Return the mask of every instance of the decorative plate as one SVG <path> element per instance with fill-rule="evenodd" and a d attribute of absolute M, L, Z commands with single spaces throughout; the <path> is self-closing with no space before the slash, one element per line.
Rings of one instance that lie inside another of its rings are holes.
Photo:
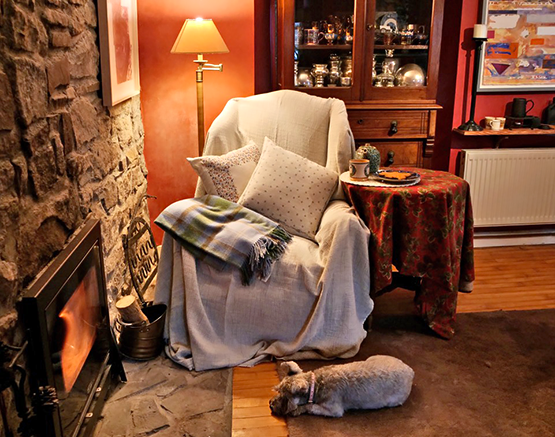
<path fill-rule="evenodd" d="M 396 12 L 378 12 L 377 15 L 382 14 L 381 17 L 378 17 L 379 29 L 389 28 L 391 31 L 396 32 L 398 29 L 398 17 Z"/>
<path fill-rule="evenodd" d="M 398 170 L 389 169 L 385 170 L 379 170 L 374 176 L 375 179 L 380 181 L 398 185 L 406 185 L 411 184 L 417 180 L 420 181 L 420 175 L 414 172 L 403 170 Z"/>
<path fill-rule="evenodd" d="M 340 174 L 340 180 L 348 184 L 353 185 L 372 187 L 382 187 L 395 188 L 397 187 L 402 188 L 410 186 L 416 185 L 421 181 L 420 177 L 414 180 L 412 180 L 403 184 L 396 183 L 392 183 L 388 181 L 380 181 L 371 175 L 368 180 L 355 180 L 351 179 L 348 171 Z"/>

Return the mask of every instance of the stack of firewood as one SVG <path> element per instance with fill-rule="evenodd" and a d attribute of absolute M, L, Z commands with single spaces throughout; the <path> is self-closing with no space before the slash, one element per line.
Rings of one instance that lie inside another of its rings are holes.
<path fill-rule="evenodd" d="M 120 299 L 116 303 L 116 308 L 118 311 L 123 322 L 138 325 L 142 324 L 146 324 L 149 322 L 147 316 L 143 312 L 135 296 L 130 295 L 126 295 Z"/>

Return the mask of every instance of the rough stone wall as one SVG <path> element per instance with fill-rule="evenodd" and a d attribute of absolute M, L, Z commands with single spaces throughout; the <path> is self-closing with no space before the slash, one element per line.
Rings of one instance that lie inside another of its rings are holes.
<path fill-rule="evenodd" d="M 112 298 L 130 282 L 124 258 L 121 235 L 125 233 L 135 206 L 146 192 L 146 170 L 143 153 L 143 127 L 138 96 L 107 110 L 102 104 L 99 77 L 99 56 L 96 2 L 89 0 L 0 0 L 0 340 L 14 341 L 16 321 L 15 302 L 25 288 L 64 245 L 72 233 L 89 217 L 101 218 L 105 252 L 104 256 L 109 294 Z M 142 215 L 147 218 L 146 202 L 143 202 Z"/>

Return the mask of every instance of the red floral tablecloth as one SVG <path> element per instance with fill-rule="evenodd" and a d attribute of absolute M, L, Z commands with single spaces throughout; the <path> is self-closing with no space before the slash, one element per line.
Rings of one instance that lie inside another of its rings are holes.
<path fill-rule="evenodd" d="M 422 278 L 421 291 L 415 295 L 415 302 L 418 313 L 434 331 L 444 338 L 451 338 L 454 334 L 453 323 L 455 319 L 458 291 L 471 292 L 474 279 L 473 246 L 473 220 L 469 186 L 466 181 L 450 173 L 425 169 L 406 168 L 420 173 L 422 180 L 418 185 L 407 187 L 369 187 L 343 183 L 344 191 L 359 214 L 371 231 L 371 250 L 370 257 L 372 295 L 377 296 L 392 280 L 392 264 L 404 275 Z"/>

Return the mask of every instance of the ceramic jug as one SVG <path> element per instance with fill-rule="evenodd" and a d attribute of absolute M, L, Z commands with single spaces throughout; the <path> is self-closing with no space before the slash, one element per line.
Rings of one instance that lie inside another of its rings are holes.
<path fill-rule="evenodd" d="M 366 143 L 358 148 L 355 156 L 359 159 L 369 159 L 369 170 L 370 174 L 376 173 L 379 169 L 380 164 L 381 162 L 381 158 L 379 150 L 375 147 L 368 143 Z"/>

